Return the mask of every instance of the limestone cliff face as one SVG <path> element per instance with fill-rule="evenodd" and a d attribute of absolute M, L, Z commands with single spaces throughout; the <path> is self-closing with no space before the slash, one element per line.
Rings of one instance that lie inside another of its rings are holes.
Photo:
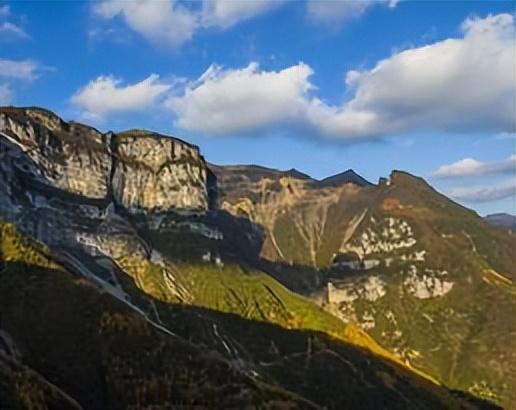
<path fill-rule="evenodd" d="M 99 199 L 104 198 L 108 195 L 109 174 L 111 167 L 111 155 L 106 137 L 95 129 L 74 123 L 66 123 L 50 112 L 36 109 L 1 109 L 0 114 L 0 131 L 5 139 L 19 147 L 33 162 L 25 161 L 22 156 L 17 164 L 25 170 L 30 170 L 38 179 L 53 187 L 90 198 Z"/>
<path fill-rule="evenodd" d="M 207 169 L 197 147 L 182 141 L 143 131 L 130 131 L 115 136 L 112 144 L 115 161 L 113 170 L 112 185 L 114 198 L 117 203 L 134 212 L 143 211 L 163 211 L 171 208 L 190 209 L 206 209 L 208 205 L 207 200 Z"/>
<path fill-rule="evenodd" d="M 208 206 L 207 167 L 197 147 L 180 140 L 149 132 L 133 131 L 116 134 L 111 133 L 103 134 L 93 128 L 76 123 L 66 123 L 54 114 L 45 110 L 33 108 L 28 109 L 2 108 L 0 112 L 0 130 L 2 142 L 22 151 L 14 161 L 17 169 L 46 186 L 106 203 L 113 202 L 131 213 L 150 212 L 164 212 L 170 210 L 185 210 L 204 211 Z"/>

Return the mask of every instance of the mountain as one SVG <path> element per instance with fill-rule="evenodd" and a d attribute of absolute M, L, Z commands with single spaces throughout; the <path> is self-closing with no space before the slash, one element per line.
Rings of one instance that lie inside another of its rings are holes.
<path fill-rule="evenodd" d="M 349 169 L 343 172 L 326 178 L 320 181 L 319 184 L 325 186 L 336 186 L 347 183 L 352 183 L 359 186 L 367 186 L 372 185 L 371 183 L 351 169 Z"/>
<path fill-rule="evenodd" d="M 348 409 L 460 409 L 496 408 L 491 402 L 514 403 L 490 372 L 483 373 L 480 386 L 449 380 L 427 361 L 413 362 L 364 324 L 363 315 L 352 320 L 341 304 L 317 296 L 332 289 L 329 279 L 342 271 L 335 258 L 312 241 L 312 228 L 321 225 L 320 244 L 334 243 L 339 233 L 350 237 L 342 244 L 344 253 L 354 252 L 356 234 L 373 204 L 385 204 L 379 186 L 348 183 L 326 186 L 297 171 L 277 171 L 255 166 L 216 167 L 208 165 L 196 147 L 180 139 L 140 130 L 104 134 L 80 123 L 66 122 L 45 109 L 0 107 L 0 382 L 0 409 L 125 409 L 134 408 L 177 409 L 181 408 Z M 486 321 L 496 314 L 505 319 L 514 297 L 511 279 L 505 276 L 510 244 L 497 246 L 511 237 L 480 222 L 477 234 L 489 233 L 489 242 L 476 244 L 479 255 L 489 251 L 494 261 L 485 275 L 485 294 L 494 305 L 483 313 Z M 494 323 L 474 322 L 483 337 L 468 348 L 506 380 L 507 390 L 513 384 L 507 369 L 513 362 L 509 322 L 504 332 Z M 369 292 L 383 293 L 368 283 L 377 281 L 375 272 L 363 287 Z M 453 348 L 464 340 L 454 333 L 446 341 Z M 330 223 L 335 238 L 325 238 Z M 477 267 L 482 256 L 475 256 L 470 265 Z M 471 286 L 484 289 L 473 276 Z M 412 194 L 426 202 L 425 192 Z M 334 210 L 341 199 L 347 205 Z M 466 219 L 463 226 L 471 228 L 473 223 Z M 497 361 L 502 353 L 506 355 L 503 364 Z M 413 333 L 423 335 L 418 324 Z M 353 286 L 360 293 L 362 281 Z M 474 219 L 473 212 L 460 210 Z"/>
<path fill-rule="evenodd" d="M 484 217 L 484 220 L 492 225 L 497 226 L 504 228 L 508 230 L 512 233 L 516 232 L 516 216 L 511 214 L 503 213 L 497 213 L 495 214 L 491 214 Z"/>
<path fill-rule="evenodd" d="M 305 294 L 348 323 L 354 323 L 403 361 L 454 388 L 466 391 L 503 404 L 508 408 L 514 407 L 516 379 L 513 371 L 516 361 L 516 323 L 508 319 L 516 307 L 515 258 L 516 241 L 514 236 L 492 227 L 475 213 L 453 202 L 437 192 L 423 180 L 401 171 L 394 171 L 389 178 L 382 179 L 379 184 L 362 186 L 350 183 L 328 187 L 289 177 L 270 178 L 234 185 L 226 179 L 220 178 L 222 195 L 218 205 L 232 214 L 248 218 L 264 232 L 260 255 L 262 268 L 292 290 Z"/>

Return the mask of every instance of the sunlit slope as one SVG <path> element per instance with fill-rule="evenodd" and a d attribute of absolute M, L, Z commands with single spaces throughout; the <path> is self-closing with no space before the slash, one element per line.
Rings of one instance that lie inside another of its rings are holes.
<path fill-rule="evenodd" d="M 509 407 L 515 405 L 516 330 L 516 322 L 510 319 L 515 312 L 516 240 L 514 236 L 488 224 L 474 212 L 455 203 L 437 192 L 423 180 L 402 172 L 396 171 L 377 186 L 338 185 L 331 188 L 289 176 L 258 178 L 247 177 L 235 184 L 227 178 L 220 201 L 221 206 L 236 215 L 246 215 L 265 230 L 262 257 L 267 260 L 268 271 L 293 290 L 304 282 L 303 292 L 312 292 L 317 300 L 326 297 L 325 306 L 345 321 L 357 325 L 404 362 L 420 369 L 446 384 L 504 404 Z M 327 298 L 328 280 L 335 285 L 329 304 Z M 345 260 L 362 262 L 362 267 L 340 264 Z"/>
<path fill-rule="evenodd" d="M 11 225 L 1 224 L 0 310 L 2 314 L 2 331 L 7 334 L 19 353 L 9 359 L 17 361 L 17 366 L 29 366 L 66 398 L 62 407 L 54 406 L 53 396 L 37 396 L 44 407 L 69 409 L 75 400 L 84 408 L 107 408 L 111 409 L 152 406 L 157 409 L 174 408 L 180 406 L 203 408 L 242 408 L 246 406 L 269 409 L 297 408 L 317 408 L 317 404 L 331 408 L 377 408 L 380 403 L 394 409 L 409 407 L 419 409 L 461 408 L 466 402 L 453 396 L 444 389 L 401 368 L 387 363 L 351 345 L 342 343 L 320 332 L 293 331 L 261 321 L 244 320 L 237 315 L 191 307 L 185 304 L 172 304 L 154 301 L 163 329 L 136 306 L 124 303 L 98 285 L 52 261 L 50 251 L 21 235 Z M 20 408 L 28 408 L 18 387 L 3 383 L 9 397 Z M 34 383 L 26 394 L 38 394 L 38 386 Z M 16 376 L 16 372 L 9 371 L 7 381 Z M 484 404 L 472 402 L 472 409 Z"/>

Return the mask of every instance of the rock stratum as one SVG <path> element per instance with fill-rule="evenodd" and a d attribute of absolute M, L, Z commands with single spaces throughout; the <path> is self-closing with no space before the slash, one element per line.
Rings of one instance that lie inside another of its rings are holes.
<path fill-rule="evenodd" d="M 256 166 L 221 167 L 206 163 L 197 147 L 175 138 L 140 130 L 102 133 L 80 123 L 68 123 L 43 108 L 0 108 L 0 408 L 5 409 L 358 409 L 473 409 L 515 407 L 515 325 L 510 318 L 515 305 L 513 235 L 489 226 L 475 214 L 440 195 L 420 179 L 398 171 L 375 186 L 350 170 L 320 182 L 296 170 L 278 171 Z"/>

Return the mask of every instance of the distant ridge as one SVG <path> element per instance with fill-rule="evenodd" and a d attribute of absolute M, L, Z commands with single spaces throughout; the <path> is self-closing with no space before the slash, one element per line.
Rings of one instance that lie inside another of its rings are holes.
<path fill-rule="evenodd" d="M 207 164 L 213 173 L 218 176 L 226 175 L 231 175 L 240 176 L 244 175 L 252 181 L 256 181 L 265 178 L 269 178 L 274 179 L 284 177 L 289 177 L 297 179 L 316 181 L 308 175 L 294 168 L 287 170 L 279 170 L 274 168 L 270 168 L 258 165 L 252 164 L 226 165 Z"/>
<path fill-rule="evenodd" d="M 210 169 L 216 174 L 226 174 L 245 175 L 252 180 L 258 180 L 264 177 L 272 178 L 285 177 L 289 177 L 312 182 L 315 186 L 322 187 L 328 186 L 328 187 L 341 185 L 347 183 L 352 183 L 362 187 L 375 185 L 358 174 L 354 170 L 350 169 L 338 174 L 319 180 L 315 179 L 308 175 L 294 168 L 287 170 L 280 170 L 253 164 L 243 165 L 221 165 L 209 164 Z"/>
<path fill-rule="evenodd" d="M 501 227 L 507 229 L 511 232 L 516 232 L 516 216 L 506 213 L 493 213 L 495 214 L 490 214 L 484 217 L 485 221 L 492 225 Z"/>
<path fill-rule="evenodd" d="M 319 181 L 319 184 L 326 186 L 333 186 L 340 185 L 346 183 L 353 183 L 360 186 L 369 186 L 374 185 L 358 174 L 352 169 L 349 169 L 343 172 L 326 178 Z"/>

